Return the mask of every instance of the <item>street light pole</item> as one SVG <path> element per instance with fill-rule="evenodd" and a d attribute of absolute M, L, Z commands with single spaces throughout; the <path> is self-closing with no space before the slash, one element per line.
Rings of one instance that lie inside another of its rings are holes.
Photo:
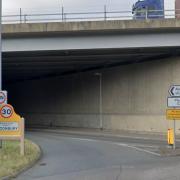
<path fill-rule="evenodd" d="M 0 91 L 2 91 L 2 0 L 0 0 Z"/>
<path fill-rule="evenodd" d="M 63 0 L 61 0 L 61 10 L 62 22 L 64 21 L 64 9 Z"/>
<path fill-rule="evenodd" d="M 2 0 L 0 0 L 0 91 L 2 91 Z M 2 148 L 2 140 L 0 140 L 0 148 Z"/>
<path fill-rule="evenodd" d="M 95 73 L 95 75 L 99 77 L 99 118 L 100 122 L 99 126 L 102 131 L 103 129 L 103 124 L 102 109 L 102 73 Z"/>

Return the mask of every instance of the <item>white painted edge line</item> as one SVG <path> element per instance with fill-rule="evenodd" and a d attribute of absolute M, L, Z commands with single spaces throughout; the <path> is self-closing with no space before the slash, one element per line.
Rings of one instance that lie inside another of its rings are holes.
<path fill-rule="evenodd" d="M 140 147 L 145 148 L 158 148 L 158 146 L 156 145 L 146 145 L 135 143 L 131 143 L 131 145 L 137 147 L 135 146 L 142 148 Z"/>
<path fill-rule="evenodd" d="M 127 148 L 135 149 L 135 150 L 147 153 L 160 157 L 162 155 L 158 153 L 157 153 L 147 150 L 140 148 L 130 145 L 122 143 L 118 143 L 106 141 L 98 140 L 83 138 L 70 138 L 71 139 L 83 141 L 96 142 L 102 142 L 116 145 L 124 147 L 129 147 Z M 141 147 L 149 147 L 147 146 L 145 146 L 141 145 Z M 154 146 L 149 146 L 151 147 L 152 147 Z M 66 137 L 68 138 L 70 137 Z"/>
<path fill-rule="evenodd" d="M 130 147 L 128 148 L 134 149 L 138 151 L 144 152 L 157 156 L 159 156 L 160 158 L 161 154 L 157 153 L 147 150 L 133 146 L 127 144 L 119 143 L 114 143 L 114 144 L 125 147 Z"/>

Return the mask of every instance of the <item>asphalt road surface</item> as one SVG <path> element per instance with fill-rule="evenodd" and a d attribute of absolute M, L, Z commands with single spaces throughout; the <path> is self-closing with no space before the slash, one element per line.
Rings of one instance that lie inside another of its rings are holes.
<path fill-rule="evenodd" d="M 25 136 L 41 146 L 43 153 L 42 159 L 33 167 L 16 178 L 18 180 L 180 180 L 180 157 L 161 157 L 158 153 L 157 149 L 161 146 L 165 146 L 165 142 L 154 140 L 146 140 L 126 138 L 100 137 L 93 136 L 71 135 L 42 132 L 30 132 Z"/>

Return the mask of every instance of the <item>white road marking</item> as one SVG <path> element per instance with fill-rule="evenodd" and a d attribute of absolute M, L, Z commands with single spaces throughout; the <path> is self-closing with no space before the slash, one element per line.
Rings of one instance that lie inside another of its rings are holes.
<path fill-rule="evenodd" d="M 151 154 L 157 156 L 162 156 L 158 153 L 156 153 L 152 151 L 146 150 L 142 148 L 141 148 L 131 145 L 123 143 L 118 143 L 106 141 L 92 139 L 82 138 L 69 138 L 71 139 L 83 141 L 96 142 L 102 142 L 116 145 L 126 147 L 137 150 L 138 151 L 139 151 Z M 146 148 L 154 148 L 156 147 L 157 149 L 157 146 L 148 146 L 140 144 L 135 144 L 138 146 Z"/>
<path fill-rule="evenodd" d="M 138 151 L 144 152 L 147 153 L 160 157 L 161 155 L 159 153 L 155 153 L 155 152 L 143 149 L 144 148 L 148 148 L 148 146 L 140 144 L 134 144 L 137 146 L 127 144 L 123 143 L 119 143 L 102 140 L 99 140 L 87 138 L 77 138 L 73 137 L 75 138 L 71 137 L 62 137 L 60 138 L 65 138 L 69 139 L 82 141 L 95 142 L 100 142 L 116 145 L 126 147 L 137 150 Z M 157 146 L 149 146 L 149 148 L 154 148 L 156 147 L 157 149 Z M 138 146 L 140 147 L 135 147 Z M 138 148 L 141 147 L 143 148 Z"/>
<path fill-rule="evenodd" d="M 98 141 L 104 142 L 108 142 L 106 141 L 97 140 L 93 139 L 81 138 L 77 138 L 65 137 L 66 138 L 74 140 L 86 141 L 93 142 L 100 142 Z M 64 137 L 63 136 L 63 138 L 64 138 Z"/>
<path fill-rule="evenodd" d="M 131 145 L 136 147 L 137 145 L 137 147 L 148 148 L 158 148 L 160 146 L 154 145 L 146 145 L 135 143 L 131 143 Z"/>
<path fill-rule="evenodd" d="M 113 143 L 120 146 L 128 147 L 139 151 L 144 152 L 157 156 L 162 156 L 158 153 L 157 153 L 147 150 L 133 146 L 127 144 L 119 143 Z"/>

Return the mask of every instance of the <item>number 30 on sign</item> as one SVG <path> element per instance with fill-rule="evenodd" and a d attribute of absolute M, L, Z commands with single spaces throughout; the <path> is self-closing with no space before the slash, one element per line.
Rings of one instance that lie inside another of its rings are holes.
<path fill-rule="evenodd" d="M 0 110 L 0 115 L 4 118 L 10 118 L 12 116 L 13 112 L 13 111 L 12 107 L 8 105 L 6 105 L 2 106 L 2 108 Z"/>

